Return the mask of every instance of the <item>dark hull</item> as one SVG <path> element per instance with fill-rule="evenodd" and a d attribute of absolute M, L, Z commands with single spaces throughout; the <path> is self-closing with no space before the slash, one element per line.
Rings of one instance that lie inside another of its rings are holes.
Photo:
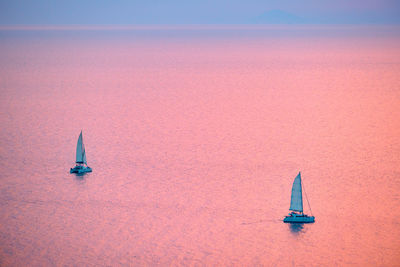
<path fill-rule="evenodd" d="M 92 172 L 92 169 L 90 167 L 86 166 L 87 167 L 83 166 L 78 166 L 80 165 L 76 166 L 75 167 L 70 169 L 70 173 L 83 173 Z"/>
<path fill-rule="evenodd" d="M 313 223 L 315 222 L 315 218 L 314 216 L 300 215 L 294 216 L 286 216 L 283 221 L 286 223 Z"/>

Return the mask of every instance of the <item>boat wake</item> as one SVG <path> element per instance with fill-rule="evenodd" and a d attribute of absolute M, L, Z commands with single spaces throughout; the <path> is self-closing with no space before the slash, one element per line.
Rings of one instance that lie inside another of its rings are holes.
<path fill-rule="evenodd" d="M 279 219 L 273 219 L 269 220 L 265 219 L 265 220 L 254 221 L 250 222 L 242 222 L 241 225 L 248 225 L 261 223 L 266 222 L 279 222 L 283 220 Z"/>

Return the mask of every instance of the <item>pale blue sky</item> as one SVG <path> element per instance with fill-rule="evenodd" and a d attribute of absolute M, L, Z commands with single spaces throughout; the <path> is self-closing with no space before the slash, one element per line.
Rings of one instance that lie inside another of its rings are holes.
<path fill-rule="evenodd" d="M 172 0 L 168 1 L 156 0 L 130 1 L 124 0 L 0 0 L 0 24 L 112 24 L 235 24 L 258 23 L 278 23 L 282 22 L 297 23 L 400 23 L 400 1 L 396 0 L 297 0 L 281 0 L 277 1 L 259 0 L 191 0 Z"/>

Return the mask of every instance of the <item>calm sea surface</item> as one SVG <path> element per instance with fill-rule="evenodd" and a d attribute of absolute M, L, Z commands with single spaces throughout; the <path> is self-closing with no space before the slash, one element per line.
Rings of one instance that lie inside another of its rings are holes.
<path fill-rule="evenodd" d="M 134 29 L 98 30 L 0 30 L 0 266 L 204 266 L 400 266 L 400 34 L 398 30 L 349 28 L 231 28 L 161 29 L 144 27 Z M 316 223 L 292 226 L 281 221 L 288 212 L 292 182 L 300 170 Z M 74 165 L 76 142 L 82 128 L 88 163 L 94 172 L 81 176 L 68 173 Z"/>

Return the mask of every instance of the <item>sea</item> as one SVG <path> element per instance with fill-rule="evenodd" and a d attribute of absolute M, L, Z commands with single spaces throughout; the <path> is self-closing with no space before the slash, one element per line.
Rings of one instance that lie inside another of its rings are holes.
<path fill-rule="evenodd" d="M 1 27 L 0 35 L 0 266 L 400 266 L 400 30 L 399 26 L 325 25 L 281 26 L 219 25 L 167 26 L 63 26 Z M 293 181 L 300 171 L 302 176 L 304 213 L 315 216 L 314 224 L 285 224 L 282 219 L 288 214 Z M 88 164 L 94 171 L 83 175 L 70 174 L 70 168 L 75 166 L 76 144 L 82 129 Z"/>

